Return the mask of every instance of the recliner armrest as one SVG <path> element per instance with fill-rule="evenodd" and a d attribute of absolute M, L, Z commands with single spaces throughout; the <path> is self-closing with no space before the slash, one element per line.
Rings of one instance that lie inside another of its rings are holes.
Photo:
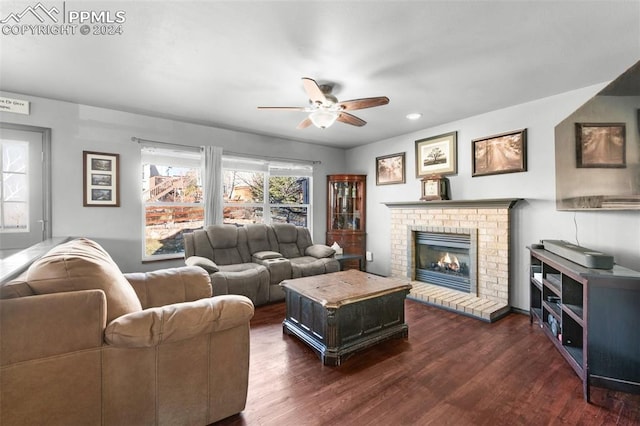
<path fill-rule="evenodd" d="M 127 314 L 117 318 L 107 325 L 105 332 L 105 340 L 110 344 L 117 347 L 150 347 L 172 342 L 189 339 L 198 335 L 216 332 L 247 324 L 254 314 L 254 305 L 247 297 L 236 295 L 224 295 L 199 300 L 192 302 L 180 303 L 148 309 L 138 312 Z"/>
<path fill-rule="evenodd" d="M 188 266 L 198 266 L 204 269 L 209 273 L 214 273 L 219 271 L 218 265 L 211 259 L 199 256 L 190 256 L 185 259 L 185 264 Z"/>
<path fill-rule="evenodd" d="M 259 260 L 257 261 L 272 259 L 278 258 L 282 258 L 283 256 L 281 253 L 273 251 L 261 251 L 254 253 L 252 256 L 253 261 Z"/>
<path fill-rule="evenodd" d="M 326 245 L 320 244 L 313 244 L 305 249 L 305 255 L 314 257 L 319 259 L 324 258 L 331 257 L 335 255 L 335 250 L 330 247 Z"/>
<path fill-rule="evenodd" d="M 204 298 L 211 297 L 212 292 L 210 275 L 203 268 L 195 266 L 186 266 L 182 267 L 164 269 L 143 273 L 133 273 L 125 274 L 125 277 L 133 287 L 140 301 L 143 308 L 157 307 L 177 303 L 193 301 Z"/>

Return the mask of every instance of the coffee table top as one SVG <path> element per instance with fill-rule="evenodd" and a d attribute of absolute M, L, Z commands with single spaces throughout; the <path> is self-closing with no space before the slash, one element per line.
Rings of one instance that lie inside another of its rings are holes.
<path fill-rule="evenodd" d="M 356 270 L 343 271 L 294 279 L 285 280 L 279 284 L 328 308 L 337 308 L 343 305 L 349 304 L 403 290 L 409 290 L 411 286 L 408 281 L 392 278 L 383 277 Z"/>

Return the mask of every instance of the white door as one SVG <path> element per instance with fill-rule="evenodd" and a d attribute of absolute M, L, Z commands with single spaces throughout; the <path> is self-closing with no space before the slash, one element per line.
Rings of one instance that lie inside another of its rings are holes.
<path fill-rule="evenodd" d="M 9 126 L 2 124 L 0 128 L 0 259 L 42 241 L 48 234 L 47 229 L 49 225 L 45 216 L 45 202 L 44 177 L 47 166 L 44 162 L 45 129 L 35 128 L 31 130 L 26 126 Z"/>

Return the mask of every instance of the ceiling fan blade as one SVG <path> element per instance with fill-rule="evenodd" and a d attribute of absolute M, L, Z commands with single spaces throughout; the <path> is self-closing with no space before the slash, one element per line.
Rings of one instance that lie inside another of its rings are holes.
<path fill-rule="evenodd" d="M 344 110 L 355 110 L 368 108 L 380 106 L 385 105 L 389 103 L 389 99 L 385 95 L 380 97 L 376 97 L 357 99 L 344 101 L 337 104 Z"/>
<path fill-rule="evenodd" d="M 289 111 L 306 111 L 308 107 L 269 107 L 259 106 L 258 109 L 280 110 Z"/>
<path fill-rule="evenodd" d="M 316 82 L 316 81 L 310 78 L 302 78 L 304 88 L 310 100 L 314 103 L 319 103 L 324 104 L 327 100 L 324 94 Z"/>
<path fill-rule="evenodd" d="M 298 124 L 297 129 L 303 129 L 309 127 L 312 123 L 312 121 L 308 117 L 306 118 Z"/>
<path fill-rule="evenodd" d="M 338 121 L 348 124 L 360 127 L 365 125 L 366 123 L 367 122 L 351 114 L 344 112 L 340 112 L 337 118 L 337 122 Z"/>

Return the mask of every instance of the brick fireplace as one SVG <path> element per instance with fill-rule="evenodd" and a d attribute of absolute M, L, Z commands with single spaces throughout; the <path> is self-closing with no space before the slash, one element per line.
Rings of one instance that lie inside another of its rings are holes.
<path fill-rule="evenodd" d="M 408 297 L 433 305 L 488 321 L 495 321 L 510 311 L 509 298 L 510 248 L 510 223 L 511 209 L 519 199 L 492 199 L 461 201 L 454 200 L 438 201 L 399 202 L 385 203 L 391 210 L 391 276 L 410 280 L 413 287 Z M 426 232 L 443 234 L 468 235 L 473 243 L 470 258 L 473 263 L 471 279 L 473 283 L 470 291 L 460 291 L 428 282 L 416 281 L 416 234 Z"/>

